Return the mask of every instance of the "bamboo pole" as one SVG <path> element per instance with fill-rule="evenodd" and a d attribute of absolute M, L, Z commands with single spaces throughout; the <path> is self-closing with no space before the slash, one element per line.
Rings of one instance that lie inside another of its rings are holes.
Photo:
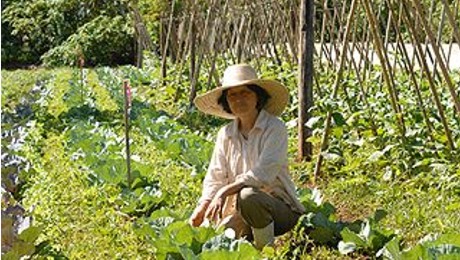
<path fill-rule="evenodd" d="M 381 52 L 383 55 L 386 66 L 387 71 L 390 78 L 389 90 L 391 91 L 390 94 L 394 96 L 394 98 L 397 110 L 397 115 L 399 119 L 399 121 L 402 126 L 403 130 L 403 134 L 405 134 L 405 123 L 404 116 L 399 100 L 398 90 L 396 86 L 395 79 L 395 69 L 390 63 L 390 59 L 388 55 L 388 51 L 389 37 L 390 37 L 389 32 L 390 24 L 393 19 L 393 14 L 392 10 L 389 6 L 390 11 L 388 15 L 388 21 L 387 26 L 388 26 L 387 30 L 385 34 L 385 45 L 384 50 L 387 50 Z"/>
<path fill-rule="evenodd" d="M 276 44 L 275 36 L 273 31 L 271 27 L 270 26 L 266 26 L 266 29 L 270 38 L 270 41 L 267 41 L 270 43 L 271 41 L 272 46 L 269 45 L 269 50 L 273 51 L 273 55 L 272 56 L 280 67 L 282 64 L 282 62 L 279 56 L 279 55 Z M 263 7 L 263 14 L 266 20 L 267 21 L 271 21 L 270 16 L 269 18 L 268 12 L 266 8 L 266 4 L 264 4 Z"/>
<path fill-rule="evenodd" d="M 236 42 L 235 44 L 236 54 L 237 63 L 241 63 L 241 59 L 243 50 L 242 41 L 242 37 L 244 37 L 243 32 L 245 27 L 246 21 L 246 16 L 243 14 L 241 19 L 237 33 Z"/>
<path fill-rule="evenodd" d="M 394 71 L 402 70 L 406 68 L 408 68 L 404 62 L 400 57 L 403 55 L 400 47 L 400 43 L 404 40 L 403 39 L 399 33 L 399 29 L 402 25 L 402 15 L 401 17 L 402 10 L 400 6 L 392 7 L 392 5 L 390 1 L 389 0 L 385 0 L 387 4 L 388 7 L 395 11 L 395 15 L 393 20 L 392 21 L 388 26 L 394 30 L 395 36 L 395 40 L 392 44 L 392 49 L 394 52 L 393 56 L 394 56 L 393 64 L 392 67 L 396 70 Z M 408 70 L 405 71 L 408 72 Z M 410 72 L 413 73 L 413 71 Z"/>
<path fill-rule="evenodd" d="M 432 54 L 430 50 L 429 49 L 429 43 L 428 45 L 429 39 L 427 35 L 426 34 L 425 41 L 425 51 L 424 56 L 428 56 L 430 60 L 431 64 L 435 63 L 434 62 L 434 59 Z M 433 13 L 435 8 L 436 1 L 431 1 L 431 3 L 429 13 L 429 21 L 432 21 L 433 17 Z M 434 73 L 436 73 L 435 70 Z"/>
<path fill-rule="evenodd" d="M 234 51 L 236 48 L 234 47 L 236 42 L 237 32 L 239 31 L 235 30 L 235 28 L 237 23 L 237 19 L 236 18 L 233 22 L 233 30 L 231 39 L 229 49 L 230 47 L 230 54 L 232 59 L 232 63 L 235 64 L 237 62 L 235 56 L 236 58 L 236 53 L 234 53 Z"/>
<path fill-rule="evenodd" d="M 346 55 L 347 42 L 349 41 L 350 29 L 357 3 L 358 0 L 352 0 L 350 10 L 347 21 L 344 38 L 343 39 L 342 50 L 340 54 L 340 61 L 337 73 L 335 78 L 332 99 L 336 99 L 338 91 L 342 77 L 345 61 Z M 327 149 L 329 132 L 330 132 L 332 112 L 328 111 L 325 123 L 325 127 L 322 138 L 321 145 L 320 153 L 317 160 L 315 167 L 314 174 L 314 183 L 315 183 L 320 173 L 322 161 L 323 161 L 323 157 L 322 153 Z"/>
<path fill-rule="evenodd" d="M 249 40 L 253 27 L 253 20 L 254 22 L 253 16 L 251 16 L 249 17 L 248 26 L 246 26 L 246 30 L 242 47 L 243 49 L 242 57 L 242 61 L 245 62 L 248 60 L 251 60 L 250 46 L 252 46 L 253 45 L 249 44 Z"/>
<path fill-rule="evenodd" d="M 286 26 L 281 26 L 282 29 L 285 35 L 286 41 L 287 44 L 290 50 L 290 52 L 292 55 L 291 60 L 295 63 L 299 62 L 298 61 L 298 58 L 294 51 L 295 51 L 295 48 L 294 48 L 292 39 L 289 34 L 288 30 Z M 278 1 L 274 1 L 276 8 L 278 11 L 277 13 L 281 16 L 282 20 L 283 21 L 287 20 L 288 16 L 286 16 L 282 9 L 282 8 Z"/>
<path fill-rule="evenodd" d="M 398 22 L 396 25 L 393 21 L 393 28 L 397 35 L 397 46 L 403 56 L 402 62 L 404 66 L 402 66 L 410 77 L 413 84 L 416 95 L 418 107 L 422 110 L 422 114 L 425 122 L 430 139 L 434 142 L 433 131 L 433 127 L 428 117 L 420 90 L 420 88 L 416 76 L 414 72 L 414 64 L 410 62 L 410 59 L 406 49 L 401 39 L 402 37 L 400 30 L 403 17 L 403 9 L 402 2 L 399 2 Z M 391 0 L 386 0 L 391 7 Z M 420 81 L 424 80 L 421 77 Z M 413 43 L 414 47 L 416 43 Z"/>
<path fill-rule="evenodd" d="M 375 137 L 376 135 L 377 137 L 377 127 L 375 124 L 375 122 L 372 110 L 367 99 L 367 94 L 364 88 L 364 85 L 360 75 L 360 70 L 357 65 L 355 60 L 353 57 L 354 49 L 355 45 L 356 35 L 355 33 L 358 26 L 358 21 L 355 21 L 353 36 L 352 40 L 353 42 L 352 48 L 349 49 L 350 54 L 351 58 L 351 63 L 354 69 L 356 74 L 356 78 L 358 79 L 358 83 L 360 91 L 360 97 L 364 104 L 364 110 L 368 112 L 368 116 L 370 119 L 371 129 Z M 351 110 L 353 109 L 352 108 L 349 104 L 350 110 L 351 112 L 355 112 Z M 359 135 L 359 130 L 358 133 Z"/>
<path fill-rule="evenodd" d="M 420 3 L 417 1 L 413 1 L 415 8 L 415 9 L 417 13 L 420 18 L 422 25 L 429 38 L 431 44 L 436 57 L 440 62 L 439 63 L 440 67 L 449 91 L 453 102 L 456 108 L 458 114 L 460 117 L 460 101 L 457 95 L 452 81 L 448 72 L 445 64 L 441 58 L 438 45 L 437 45 L 430 27 L 425 19 L 425 18 L 421 9 Z"/>
<path fill-rule="evenodd" d="M 172 29 L 172 25 L 174 17 L 174 12 L 175 0 L 172 0 L 171 5 L 171 10 L 169 18 L 168 29 L 165 41 L 164 46 L 162 57 L 161 67 L 162 75 L 162 80 L 164 85 L 165 83 L 165 79 L 167 76 L 167 67 L 166 69 L 167 63 L 167 54 L 169 47 L 170 37 Z"/>
<path fill-rule="evenodd" d="M 186 63 L 187 59 L 187 55 L 189 52 L 189 55 L 192 60 L 191 54 L 195 54 L 194 53 L 190 48 L 192 39 L 194 42 L 194 39 L 192 35 L 193 31 L 193 25 L 195 22 L 195 2 L 193 2 L 191 8 L 191 15 L 184 16 L 186 17 L 190 17 L 187 24 L 188 24 L 187 35 L 185 40 L 184 45 L 182 52 L 177 56 L 182 55 L 179 60 L 178 69 L 178 73 L 176 73 L 176 81 L 175 79 L 176 84 L 180 85 L 182 80 L 182 75 L 184 67 L 185 62 Z M 175 93 L 174 102 L 178 102 L 181 92 L 182 94 L 182 90 L 181 88 L 177 88 Z M 191 79 L 193 77 L 193 73 L 189 73 L 189 78 Z M 191 61 L 191 63 L 190 67 L 194 66 Z"/>
<path fill-rule="evenodd" d="M 336 2 L 333 0 L 334 2 L 334 13 L 330 26 L 331 30 L 330 31 L 330 54 L 331 60 L 333 64 L 334 69 L 336 69 L 336 65 L 335 61 L 336 61 L 339 54 L 339 46 L 338 48 L 336 41 L 339 39 L 343 24 L 339 22 L 339 27 L 337 31 L 335 30 L 336 28 L 335 24 L 337 19 L 341 19 L 336 17 L 340 16 L 338 15 L 339 11 L 337 9 Z M 334 49 L 335 53 L 335 59 L 331 58 L 333 57 L 332 53 L 332 49 Z"/>
<path fill-rule="evenodd" d="M 334 32 L 335 14 L 333 17 L 331 14 L 327 6 L 328 0 L 325 0 L 323 8 L 324 14 L 326 17 L 326 27 L 324 32 L 322 32 L 322 36 L 324 37 L 328 35 L 329 35 L 329 41 L 327 44 L 326 41 L 323 37 L 322 48 L 324 48 L 325 53 L 324 53 L 328 62 L 329 66 L 325 68 L 327 68 L 326 72 L 329 72 L 329 68 L 334 70 L 335 66 L 335 65 L 333 57 L 333 50 L 332 50 L 335 45 L 333 44 Z M 337 49 L 336 52 L 337 54 Z"/>
<path fill-rule="evenodd" d="M 189 107 L 193 107 L 193 100 L 195 99 L 197 91 L 196 87 L 198 83 L 199 74 L 202 62 L 203 62 L 205 48 L 203 46 L 206 42 L 207 44 L 208 37 L 208 33 L 210 21 L 212 20 L 211 16 L 214 14 L 215 0 L 212 0 L 211 3 L 207 13 L 206 18 L 204 29 L 201 34 L 200 40 L 200 44 L 198 49 L 199 51 L 198 63 L 196 64 L 193 77 L 191 83 L 191 90 L 189 98 Z"/>
<path fill-rule="evenodd" d="M 219 15 L 216 15 L 217 18 L 212 29 L 210 48 L 209 52 L 211 53 L 212 57 L 211 66 L 209 74 L 208 81 L 207 85 L 209 90 L 212 84 L 212 79 L 214 76 L 215 84 L 218 85 L 219 83 L 219 77 L 216 68 L 217 53 L 216 49 L 217 35 L 220 35 L 222 31 L 222 16 L 218 14 Z M 223 14 L 226 14 L 229 0 L 226 0 L 224 6 L 223 10 Z"/>
<path fill-rule="evenodd" d="M 190 33 L 190 44 L 189 42 L 190 50 L 190 59 L 189 78 L 191 82 L 193 82 L 196 76 L 195 77 L 196 65 L 196 52 L 197 38 L 196 33 L 197 35 L 196 23 L 195 19 L 193 19 L 190 25 L 191 29 Z M 194 89 L 191 91 L 195 91 Z"/>
<path fill-rule="evenodd" d="M 452 36 L 449 42 L 449 46 L 447 58 L 447 64 L 451 63 L 450 62 L 451 55 L 453 43 L 454 41 L 454 32 L 452 32 Z M 458 8 L 460 5 L 460 0 L 457 0 L 455 3 L 454 7 L 455 15 L 454 20 L 455 22 L 458 18 L 459 12 Z M 460 48 L 460 42 L 457 42 L 457 43 Z"/>
<path fill-rule="evenodd" d="M 451 135 L 451 132 L 448 126 L 447 121 L 444 114 L 444 110 L 438 96 L 434 81 L 429 71 L 428 65 L 427 65 L 422 48 L 420 44 L 420 39 L 418 39 L 418 34 L 416 34 L 416 30 L 411 22 L 407 16 L 411 13 L 408 9 L 406 0 L 402 0 L 404 12 L 407 15 L 403 16 L 413 38 L 413 42 L 415 43 L 417 56 L 424 72 L 429 82 L 429 85 L 433 98 L 438 109 L 448 142 L 448 144 L 451 150 L 454 150 L 455 148 Z"/>
<path fill-rule="evenodd" d="M 372 39 L 371 41 L 372 34 L 371 30 L 367 30 L 366 44 L 366 48 L 365 52 L 367 57 L 368 57 L 370 51 L 370 58 L 371 59 L 367 58 L 368 62 L 364 67 L 363 80 L 363 81 L 367 79 L 370 75 L 372 70 L 373 70 L 373 64 L 375 53 L 376 52 L 371 49 L 371 45 Z M 383 4 L 383 0 L 379 6 L 377 14 L 377 21 L 379 21 L 381 16 L 382 12 L 381 12 Z M 370 26 L 370 22 L 368 18 L 367 21 L 369 22 L 369 26 Z"/>
<path fill-rule="evenodd" d="M 405 131 L 404 118 L 400 108 L 397 100 L 397 96 L 396 92 L 394 88 L 394 83 L 388 70 L 388 58 L 386 54 L 382 49 L 383 45 L 377 31 L 377 24 L 372 10 L 370 5 L 369 0 L 360 0 L 363 4 L 365 9 L 366 15 L 369 19 L 371 32 L 373 36 L 374 42 L 375 47 L 376 45 L 376 51 L 380 61 L 382 68 L 383 77 L 388 89 L 390 96 L 391 105 L 397 119 L 398 125 L 400 132 L 401 138 L 405 139 Z"/>
<path fill-rule="evenodd" d="M 293 46 L 294 48 L 293 53 L 296 58 L 298 58 L 297 56 L 299 43 L 298 30 L 299 32 L 298 25 L 301 22 L 297 20 L 299 18 L 298 13 L 299 8 L 297 5 L 297 1 L 295 0 L 290 0 L 289 3 L 290 20 L 291 36 L 290 36 L 293 42 Z"/>
<path fill-rule="evenodd" d="M 437 44 L 442 47 L 442 40 L 441 42 L 442 35 L 442 31 L 444 24 L 446 16 L 446 7 L 444 4 L 442 8 L 441 20 L 438 27 L 438 31 L 436 39 Z M 441 48 L 441 54 L 443 59 L 446 63 L 445 62 L 447 69 L 448 70 L 450 71 L 449 67 L 449 63 L 447 62 L 447 58 L 443 48 Z M 436 59 L 433 65 L 433 71 L 437 71 L 437 61 Z"/>
<path fill-rule="evenodd" d="M 457 20 L 453 15 L 446 0 L 441 0 L 445 8 L 448 19 L 449 22 L 452 27 L 453 33 L 454 36 L 457 41 L 458 44 L 460 44 L 460 31 L 456 22 Z M 458 4 L 460 1 L 457 1 L 457 6 Z M 456 17 L 458 14 L 458 12 L 456 12 Z"/>
<path fill-rule="evenodd" d="M 325 42 L 326 28 L 326 24 L 328 16 L 326 13 L 325 9 L 327 8 L 327 1 L 329 0 L 324 0 L 326 1 L 322 1 L 323 5 L 323 11 L 321 28 L 320 39 L 320 45 L 319 60 L 321 65 L 323 64 L 322 60 L 323 52 L 328 62 L 327 64 L 332 64 L 328 56 L 327 58 L 327 50 L 328 52 Z M 331 65 L 330 65 L 331 67 L 333 66 Z"/>

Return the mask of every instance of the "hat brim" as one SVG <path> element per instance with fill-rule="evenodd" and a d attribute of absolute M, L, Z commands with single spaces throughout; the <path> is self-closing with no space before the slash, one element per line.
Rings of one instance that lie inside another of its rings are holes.
<path fill-rule="evenodd" d="M 264 89 L 270 96 L 264 109 L 271 114 L 278 116 L 283 112 L 289 101 L 289 94 L 286 88 L 278 81 L 267 79 L 252 79 L 254 80 L 241 81 L 236 84 L 219 87 L 196 97 L 194 101 L 197 108 L 204 113 L 228 119 L 234 119 L 235 116 L 226 112 L 220 104 L 218 104 L 218 100 L 221 96 L 224 90 L 245 85 L 257 85 Z"/>

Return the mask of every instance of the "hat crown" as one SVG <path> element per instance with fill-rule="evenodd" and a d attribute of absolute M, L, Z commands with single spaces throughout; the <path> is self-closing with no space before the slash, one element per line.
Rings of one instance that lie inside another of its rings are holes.
<path fill-rule="evenodd" d="M 222 86 L 228 86 L 237 85 L 241 83 L 242 82 L 250 80 L 258 79 L 258 77 L 256 71 L 250 65 L 244 64 L 237 64 L 239 65 L 234 65 L 229 67 L 225 70 L 224 75 L 222 81 Z"/>

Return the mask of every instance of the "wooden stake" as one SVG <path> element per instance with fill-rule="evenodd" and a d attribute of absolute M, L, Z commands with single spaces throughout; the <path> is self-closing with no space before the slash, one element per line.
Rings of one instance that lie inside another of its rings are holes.
<path fill-rule="evenodd" d="M 127 170 L 127 176 L 128 188 L 131 188 L 132 179 L 131 174 L 130 151 L 130 139 L 129 135 L 130 127 L 129 121 L 131 101 L 130 91 L 129 80 L 124 80 L 123 83 L 124 98 L 125 102 L 124 109 L 125 133 L 126 154 Z"/>
<path fill-rule="evenodd" d="M 299 100 L 298 117 L 298 160 L 306 159 L 307 161 L 311 161 L 312 151 L 312 143 L 305 140 L 312 135 L 312 129 L 305 126 L 306 122 L 311 118 L 311 114 L 309 110 L 313 105 L 313 72 L 314 32 L 313 21 L 314 23 L 314 0 L 302 0 L 301 4 L 300 21 L 300 29 L 299 51 L 300 49 L 299 58 L 298 91 Z"/>

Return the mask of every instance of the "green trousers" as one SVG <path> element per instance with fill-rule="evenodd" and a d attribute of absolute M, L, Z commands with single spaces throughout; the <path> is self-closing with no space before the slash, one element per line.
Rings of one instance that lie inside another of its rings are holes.
<path fill-rule="evenodd" d="M 237 209 L 246 224 L 251 227 L 256 228 L 264 228 L 272 222 L 274 222 L 275 236 L 281 235 L 292 229 L 296 224 L 301 214 L 294 211 L 283 201 L 253 187 L 245 187 L 238 193 L 237 202 Z"/>

